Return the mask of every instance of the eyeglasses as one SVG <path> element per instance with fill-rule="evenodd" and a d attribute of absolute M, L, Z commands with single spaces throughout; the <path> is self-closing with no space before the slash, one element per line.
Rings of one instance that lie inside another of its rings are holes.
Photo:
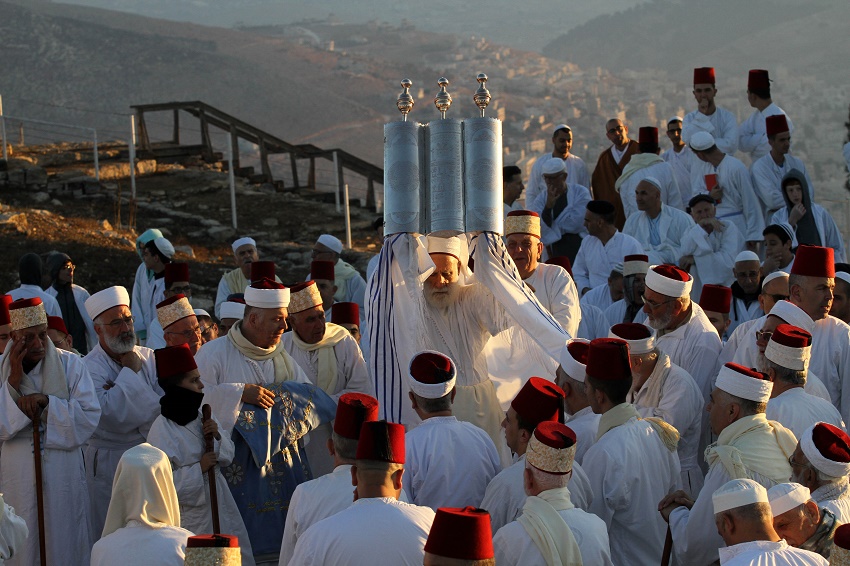
<path fill-rule="evenodd" d="M 641 295 L 641 299 L 644 305 L 648 306 L 652 309 L 656 309 L 664 305 L 678 300 L 678 298 L 671 299 L 658 303 L 650 301 L 644 296 L 646 295 Z"/>
<path fill-rule="evenodd" d="M 793 455 L 789 456 L 787 461 L 792 468 L 808 468 L 812 467 L 810 463 L 805 464 L 797 462 L 793 460 Z"/>
<path fill-rule="evenodd" d="M 172 287 L 171 286 L 170 291 L 176 294 L 184 294 L 184 295 L 190 292 L 191 288 L 190 284 L 185 286 L 179 287 Z"/>
<path fill-rule="evenodd" d="M 769 341 L 773 333 L 773 331 L 769 330 L 759 330 L 755 332 L 755 333 L 757 340 L 760 340 Z"/>
<path fill-rule="evenodd" d="M 98 323 L 99 325 L 111 327 L 113 329 L 117 329 L 122 327 L 122 324 L 132 328 L 135 318 L 134 316 L 129 316 L 127 317 L 119 318 L 112 321 L 108 323 Z"/>
<path fill-rule="evenodd" d="M 188 340 L 195 336 L 200 336 L 202 333 L 201 327 L 199 325 L 195 325 L 195 326 L 187 330 L 180 332 L 170 331 L 166 331 L 165 334 L 170 334 L 179 335 Z"/>

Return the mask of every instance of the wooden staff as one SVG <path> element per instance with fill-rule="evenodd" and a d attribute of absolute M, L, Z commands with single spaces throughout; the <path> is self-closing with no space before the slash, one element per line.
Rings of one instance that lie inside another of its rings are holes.
<path fill-rule="evenodd" d="M 46 549 L 44 503 L 41 454 L 40 437 L 40 415 L 36 414 L 32 419 L 35 475 L 37 507 L 38 535 L 39 537 L 40 562 L 41 566 L 46 566 Z"/>
<path fill-rule="evenodd" d="M 217 496 L 215 466 L 213 466 L 207 471 L 208 477 L 213 527 L 213 533 L 217 535 L 221 533 Z M 214 451 L 214 438 L 213 434 L 205 434 L 205 453 Z M 211 419 L 211 408 L 209 404 L 204 404 L 202 408 L 203 424 Z"/>
<path fill-rule="evenodd" d="M 666 532 L 666 536 L 662 555 L 661 566 L 669 566 L 672 550 L 672 535 L 671 530 L 669 524 Z"/>

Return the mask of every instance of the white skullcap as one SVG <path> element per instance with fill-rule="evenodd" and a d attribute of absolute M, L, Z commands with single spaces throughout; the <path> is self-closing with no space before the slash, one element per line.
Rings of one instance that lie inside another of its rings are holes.
<path fill-rule="evenodd" d="M 155 239 L 154 238 L 153 243 L 157 250 L 169 259 L 173 257 L 175 250 L 172 244 L 168 240 L 163 237 L 159 237 Z"/>
<path fill-rule="evenodd" d="M 772 486 L 767 492 L 772 514 L 774 518 L 800 506 L 804 504 L 811 499 L 809 489 L 798 483 L 783 483 Z"/>
<path fill-rule="evenodd" d="M 220 310 L 221 320 L 226 319 L 242 319 L 244 316 L 245 304 L 232 301 L 226 301 L 221 303 Z"/>
<path fill-rule="evenodd" d="M 715 491 L 712 496 L 712 501 L 715 514 L 730 510 L 736 508 L 757 503 L 769 503 L 767 491 L 761 484 L 749 479 L 736 479 L 728 482 Z"/>
<path fill-rule="evenodd" d="M 770 381 L 752 376 L 758 373 L 740 365 L 727 362 L 720 370 L 717 377 L 715 387 L 739 398 L 761 403 L 769 400 L 773 385 Z"/>
<path fill-rule="evenodd" d="M 842 271 L 836 271 L 835 273 L 835 277 L 836 279 L 840 279 L 850 285 L 850 273 L 849 273 Z"/>
<path fill-rule="evenodd" d="M 815 442 L 815 433 L 819 435 L 819 442 L 823 445 L 825 450 L 834 452 L 836 457 L 847 451 L 847 442 L 846 433 L 834 426 L 823 422 L 818 422 L 807 428 L 800 436 L 799 445 L 803 453 L 815 469 L 833 478 L 842 478 L 850 474 L 850 463 L 831 459 L 824 455 Z"/>
<path fill-rule="evenodd" d="M 414 394 L 427 399 L 439 399 L 450 393 L 455 386 L 457 371 L 455 364 L 449 357 L 439 352 L 431 350 L 426 350 L 418 353 L 412 358 L 409 365 L 408 380 L 409 387 Z M 451 377 L 445 381 L 438 381 L 443 378 L 446 366 Z"/>
<path fill-rule="evenodd" d="M 542 171 L 542 175 L 556 175 L 567 171 L 566 163 L 563 159 L 555 157 L 548 160 L 543 164 Z"/>
<path fill-rule="evenodd" d="M 744 262 L 749 261 L 756 261 L 760 263 L 760 259 L 757 254 L 749 250 L 744 250 L 739 253 L 735 258 L 734 263 Z"/>
<path fill-rule="evenodd" d="M 84 306 L 91 320 L 93 320 L 98 316 L 107 310 L 120 305 L 130 306 L 130 297 L 125 287 L 119 286 L 114 286 L 102 290 L 89 297 L 85 302 Z"/>
<path fill-rule="evenodd" d="M 290 291 L 288 288 L 272 289 L 261 289 L 250 286 L 245 289 L 244 298 L 246 305 L 258 308 L 267 308 L 271 309 L 288 308 L 290 301 Z"/>
<path fill-rule="evenodd" d="M 799 244 L 796 237 L 796 232 L 794 228 L 787 222 L 778 222 L 771 224 L 780 227 L 787 235 L 791 241 L 791 248 L 796 249 Z"/>
<path fill-rule="evenodd" d="M 318 237 L 317 243 L 321 244 L 338 254 L 342 253 L 343 247 L 342 242 L 337 238 L 329 234 L 323 234 Z"/>
<path fill-rule="evenodd" d="M 571 344 L 582 344 L 589 345 L 590 341 L 586 339 L 578 338 L 568 340 L 564 348 L 562 348 L 559 358 L 559 362 L 563 370 L 570 378 L 583 383 L 586 377 L 586 365 L 575 359 L 569 350 Z"/>
<path fill-rule="evenodd" d="M 460 261 L 462 265 L 466 265 L 468 258 L 468 248 L 465 240 L 455 236 L 446 238 L 428 235 L 426 239 L 428 254 L 437 253 L 451 255 Z"/>
<path fill-rule="evenodd" d="M 624 263 L 622 262 L 616 262 L 612 268 L 612 271 L 625 275 L 624 268 Z"/>
<path fill-rule="evenodd" d="M 714 137 L 710 133 L 702 131 L 692 134 L 689 144 L 692 150 L 699 151 L 707 150 L 716 144 Z"/>
<path fill-rule="evenodd" d="M 645 282 L 646 287 L 660 294 L 671 297 L 679 298 L 689 296 L 693 283 L 693 277 L 686 273 L 688 277 L 688 281 L 682 281 L 668 277 L 658 272 L 657 269 L 662 268 L 667 269 L 674 266 L 656 265 L 651 265 L 647 272 Z"/>
<path fill-rule="evenodd" d="M 764 288 L 767 284 L 776 279 L 784 277 L 785 278 L 789 278 L 789 274 L 784 271 L 775 271 L 765 276 L 762 282 L 762 288 Z"/>
<path fill-rule="evenodd" d="M 676 121 L 683 122 L 683 118 L 679 116 L 674 116 L 669 119 L 668 118 L 667 124 L 669 125 L 671 122 Z"/>
<path fill-rule="evenodd" d="M 553 129 L 553 135 L 559 131 L 560 130 L 566 130 L 571 132 L 571 128 L 566 124 L 557 124 Z"/>
<path fill-rule="evenodd" d="M 195 316 L 203 316 L 211 318 L 211 316 L 206 310 L 195 308 L 194 311 Z"/>
<path fill-rule="evenodd" d="M 773 307 L 768 314 L 768 316 L 775 316 L 781 319 L 788 324 L 801 328 L 811 334 L 814 329 L 815 324 L 811 317 L 804 311 L 795 305 L 785 300 L 779 300 Z"/>
<path fill-rule="evenodd" d="M 635 323 L 618 323 L 609 328 L 608 338 L 614 338 L 626 341 L 629 346 L 629 353 L 637 355 L 652 352 L 655 348 L 656 330 L 645 324 Z M 649 332 L 649 336 L 644 338 L 642 336 L 645 331 Z"/>
<path fill-rule="evenodd" d="M 662 183 L 656 178 L 652 176 L 648 176 L 642 179 L 641 180 L 641 181 L 645 181 L 651 184 L 655 187 L 660 191 L 662 191 Z"/>
<path fill-rule="evenodd" d="M 246 245 L 250 245 L 256 247 L 256 243 L 254 239 L 249 237 L 245 237 L 235 240 L 232 244 L 232 249 L 235 254 L 239 248 Z"/>

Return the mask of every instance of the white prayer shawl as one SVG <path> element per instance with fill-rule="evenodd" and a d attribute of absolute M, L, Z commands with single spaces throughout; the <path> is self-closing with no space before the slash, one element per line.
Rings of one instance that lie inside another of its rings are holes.
<path fill-rule="evenodd" d="M 701 226 L 695 224 L 687 231 L 682 239 L 680 250 L 681 256 L 692 255 L 696 266 L 691 270 L 691 274 L 695 279 L 691 294 L 691 299 L 698 300 L 703 285 L 708 284 L 730 286 L 735 281 L 731 267 L 735 263 L 734 259 L 744 247 L 744 240 L 734 223 L 719 220 L 724 227 L 723 231 L 714 230 L 710 234 Z"/>
<path fill-rule="evenodd" d="M 130 521 L 126 526 L 117 530 L 98 541 L 92 549 L 91 566 L 150 566 L 154 564 L 158 566 L 183 566 L 187 541 L 194 533 L 184 528 L 167 525 L 155 529 L 138 521 Z"/>
<path fill-rule="evenodd" d="M 741 123 L 738 128 L 738 149 L 744 153 L 749 153 L 753 162 L 770 152 L 770 146 L 767 138 L 766 127 L 766 118 L 770 116 L 779 115 L 785 115 L 790 132 L 793 133 L 794 128 L 790 119 L 783 110 L 774 103 L 770 103 L 764 110 L 755 109 L 750 116 Z"/>
<path fill-rule="evenodd" d="M 663 518 L 656 512 L 658 503 L 663 497 L 681 487 L 679 459 L 674 451 L 670 452 L 651 422 L 632 417 L 624 423 L 605 432 L 587 452 L 583 460 L 585 471 L 590 479 L 594 498 L 589 510 L 604 521 L 608 529 L 611 548 L 611 557 L 614 564 L 653 564 L 660 563 L 666 528 Z"/>
<path fill-rule="evenodd" d="M 523 476 L 525 467 L 525 455 L 518 457 L 516 462 L 505 468 L 494 477 L 488 485 L 483 498 L 479 506 L 491 514 L 491 529 L 494 534 L 502 527 L 516 520 L 521 514 L 527 496 L 525 492 Z M 575 507 L 587 511 L 593 499 L 593 495 L 589 478 L 581 466 L 575 461 L 569 482 L 570 500 Z"/>
<path fill-rule="evenodd" d="M 587 204 L 591 199 L 590 190 L 585 186 L 567 182 L 567 205 L 557 217 L 553 218 L 550 226 L 542 219 L 547 199 L 547 192 L 540 193 L 534 201 L 527 201 L 528 209 L 538 213 L 541 217 L 541 240 L 544 245 L 549 245 L 557 242 L 566 234 L 577 234 L 581 236 L 586 236 L 587 232 L 584 226 L 584 220 Z"/>
<path fill-rule="evenodd" d="M 529 174 L 525 192 L 525 204 L 530 208 L 529 203 L 533 203 L 540 193 L 546 193 L 547 188 L 543 176 L 543 165 L 550 160 L 554 158 L 551 153 L 547 153 L 538 157 L 535 161 Z M 570 153 L 565 161 L 567 170 L 567 182 L 574 183 L 586 187 L 590 187 L 591 179 L 587 166 L 582 159 Z"/>
<path fill-rule="evenodd" d="M 202 419 L 200 415 L 184 427 L 160 415 L 154 422 L 148 434 L 147 442 L 166 453 L 173 470 L 173 479 L 179 503 L 181 527 L 196 533 L 212 533 L 213 529 L 208 478 L 208 474 L 201 470 L 200 461 L 205 451 L 205 442 L 202 430 Z M 229 430 L 219 428 L 221 440 L 214 440 L 214 450 L 218 455 L 218 464 L 215 469 L 218 508 L 222 532 L 238 537 L 243 566 L 250 566 L 255 564 L 247 531 L 229 487 L 221 471 L 223 467 L 230 465 L 234 455 L 234 445 Z"/>
<path fill-rule="evenodd" d="M 24 519 L 17 515 L 12 507 L 5 503 L 0 493 L 0 564 L 17 554 L 25 544 L 28 536 L 28 528 Z"/>
<path fill-rule="evenodd" d="M 628 217 L 623 228 L 623 233 L 630 235 L 640 242 L 649 258 L 649 264 L 656 264 L 668 263 L 677 264 L 681 256 L 680 249 L 683 237 L 694 224 L 692 218 L 683 211 L 662 204 L 658 226 L 660 244 L 652 245 L 650 238 L 650 218 L 645 212 L 640 211 Z"/>
<path fill-rule="evenodd" d="M 622 182 L 618 190 L 626 218 L 638 211 L 635 194 L 635 190 L 640 182 L 645 179 L 651 177 L 660 182 L 661 199 L 663 204 L 684 211 L 687 201 L 683 203 L 682 194 L 677 182 L 676 176 L 671 165 L 662 160 L 658 155 L 650 154 L 659 160 L 634 172 Z M 644 153 L 633 156 L 627 167 L 634 163 L 635 159 Z"/>
<path fill-rule="evenodd" d="M 783 539 L 777 542 L 763 541 L 755 541 L 737 544 L 729 547 L 719 549 L 720 562 L 721 566 L 828 566 L 829 562 L 819 554 L 790 546 Z"/>
<path fill-rule="evenodd" d="M 677 453 L 680 461 L 682 484 L 692 496 L 696 496 L 702 487 L 703 475 L 699 468 L 698 451 L 701 432 L 702 415 L 705 411 L 705 403 L 701 391 L 691 376 L 682 368 L 670 362 L 666 354 L 661 353 L 654 369 L 647 381 L 637 393 L 631 390 L 626 401 L 634 404 L 635 408 L 642 417 L 659 417 L 677 429 L 680 435 Z"/>
<path fill-rule="evenodd" d="M 811 492 L 811 499 L 815 501 L 819 507 L 830 510 L 835 516 L 838 521 L 842 523 L 850 522 L 850 486 L 846 477 L 835 482 L 826 484 L 818 488 Z"/>
<path fill-rule="evenodd" d="M 697 158 L 693 154 L 688 145 L 684 145 L 681 151 L 677 152 L 672 148 L 665 151 L 661 154 L 661 158 L 670 165 L 673 169 L 677 185 L 680 192 L 682 202 L 685 207 L 691 197 L 690 178 L 690 169 L 692 161 Z"/>
<path fill-rule="evenodd" d="M 122 367 L 107 355 L 100 343 L 82 359 L 90 374 L 102 412 L 97 428 L 91 436 L 85 448 L 86 477 L 91 508 L 91 532 L 97 541 L 104 526 L 111 496 L 114 476 L 121 457 L 126 450 L 146 441 L 147 434 L 153 422 L 160 414 L 159 398 L 164 394 L 158 384 L 153 350 L 136 345 L 135 351 L 142 361 L 142 368 L 138 374 L 129 368 Z"/>
<path fill-rule="evenodd" d="M 95 331 L 93 323 L 85 307 L 85 302 L 90 296 L 87 290 L 73 283 L 71 287 L 75 302 L 86 327 L 86 338 L 89 351 L 94 348 L 98 342 L 98 338 Z M 44 291 L 55 298 L 58 293 L 54 287 L 50 286 Z"/>
<path fill-rule="evenodd" d="M 623 262 L 625 256 L 643 254 L 643 245 L 631 236 L 617 231 L 612 238 L 603 244 L 601 240 L 595 236 L 589 235 L 583 238 L 572 268 L 573 275 L 577 289 L 580 291 L 585 288 L 593 288 L 603 285 L 607 285 L 608 278 L 615 265 Z"/>
<path fill-rule="evenodd" d="M 37 285 L 22 284 L 17 288 L 10 291 L 7 294 L 12 297 L 13 301 L 25 298 L 41 298 L 45 311 L 48 316 L 63 317 L 58 303 L 54 297 Z"/>
<path fill-rule="evenodd" d="M 594 413 L 591 407 L 588 406 L 571 415 L 567 415 L 566 420 L 567 426 L 576 434 L 577 440 L 577 448 L 574 458 L 574 462 L 581 464 L 587 451 L 596 441 L 599 422 L 601 415 Z"/>
<path fill-rule="evenodd" d="M 467 422 L 458 421 L 454 416 L 428 418 L 405 435 L 405 446 L 406 450 L 405 469 L 406 487 L 414 504 L 432 508 L 477 506 L 484 496 L 487 485 L 501 469 L 499 457 L 492 440 L 483 430 Z"/>
<path fill-rule="evenodd" d="M 693 134 L 699 131 L 704 131 L 711 134 L 714 138 L 718 149 L 727 154 L 734 154 L 738 147 L 738 129 L 735 114 L 717 106 L 715 112 L 709 116 L 695 110 L 685 115 L 683 122 L 682 139 L 688 145 Z"/>
<path fill-rule="evenodd" d="M 767 154 L 752 163 L 750 169 L 753 181 L 753 186 L 762 205 L 766 220 L 770 218 L 776 211 L 787 206 L 782 193 L 781 182 L 785 175 L 793 169 L 802 172 L 808 185 L 810 201 L 814 203 L 814 186 L 802 160 L 790 154 L 785 154 L 782 165 L 777 165 L 771 154 Z"/>
<path fill-rule="evenodd" d="M 811 212 L 814 218 L 822 246 L 834 248 L 834 260 L 836 263 L 845 262 L 847 258 L 843 238 L 834 220 L 827 210 L 815 203 L 811 203 Z M 783 206 L 770 218 L 770 224 L 784 223 L 788 223 L 788 208 Z"/>
<path fill-rule="evenodd" d="M 717 174 L 717 185 L 723 189 L 723 196 L 716 209 L 716 217 L 734 222 L 746 241 L 762 241 L 765 224 L 760 204 L 752 184 L 752 179 L 749 171 L 741 161 L 730 155 L 725 155 L 717 167 L 707 162 L 696 160 L 691 169 L 691 177 L 692 195 L 707 194 L 705 175 L 710 174 Z"/>
<path fill-rule="evenodd" d="M 828 401 L 808 393 L 801 387 L 794 387 L 769 400 L 765 414 L 768 420 L 776 421 L 792 431 L 796 437 L 800 438 L 802 434 L 807 428 L 820 421 L 832 424 L 842 429 L 846 428 L 841 416 L 836 408 Z"/>
<path fill-rule="evenodd" d="M 610 325 L 604 313 L 596 306 L 592 304 L 586 303 L 580 305 L 582 317 L 576 336 L 580 338 L 584 338 L 589 340 L 607 337 Z"/>
<path fill-rule="evenodd" d="M 580 300 L 580 304 L 590 304 L 595 306 L 604 312 L 609 307 L 613 304 L 610 290 L 606 280 L 606 283 L 592 289 L 583 295 Z"/>
<path fill-rule="evenodd" d="M 242 395 L 245 384 L 270 384 L 275 382 L 274 360 L 253 360 L 243 355 L 227 337 L 223 336 L 205 344 L 197 353 L 195 358 L 204 386 L 205 402 L 210 404 L 213 412 L 224 429 L 231 431 L 242 408 Z M 293 363 L 294 375 L 290 380 L 300 383 L 310 383 L 301 367 Z"/>
<path fill-rule="evenodd" d="M 816 322 L 812 334 L 812 353 L 809 367 L 809 371 L 815 374 L 823 380 L 833 404 L 839 411 L 845 422 L 850 422 L 850 386 L 844 385 L 850 378 L 850 327 L 842 321 L 832 316 L 828 316 Z"/>
<path fill-rule="evenodd" d="M 434 517 L 434 511 L 429 508 L 400 502 L 393 498 L 375 498 L 359 499 L 347 508 L 312 525 L 298 540 L 289 566 L 321 566 L 333 564 L 345 564 L 351 566 L 374 566 L 377 556 L 382 563 L 400 566 L 421 566 L 424 559 L 424 548 Z"/>
<path fill-rule="evenodd" d="M 62 350 L 56 350 L 64 372 L 69 394 L 67 400 L 50 394 L 48 406 L 42 414 L 41 437 L 47 564 L 88 564 L 92 537 L 89 528 L 89 503 L 81 449 L 94 431 L 101 413 L 90 375 L 79 356 Z M 17 547 L 14 557 L 6 561 L 7 565 L 35 565 L 39 563 L 39 545 L 34 473 L 32 421 L 18 409 L 8 384 L 4 382 L 0 386 L 0 487 L 6 501 L 26 523 L 29 533 L 25 543 Z M 36 389 L 41 390 L 45 380 L 41 362 L 26 374 Z"/>

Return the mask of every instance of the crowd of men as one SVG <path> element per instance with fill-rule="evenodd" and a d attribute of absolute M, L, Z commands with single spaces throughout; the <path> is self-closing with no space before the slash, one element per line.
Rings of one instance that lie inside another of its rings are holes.
<path fill-rule="evenodd" d="M 804 163 L 789 153 L 792 122 L 772 100 L 767 71 L 750 71 L 746 95 L 755 112 L 739 126 L 730 112 L 715 106 L 714 68 L 694 70 L 695 111 L 666 123 L 671 147 L 661 155 L 657 128 L 643 126 L 636 142 L 619 118 L 605 124 L 610 145 L 592 171 L 570 151 L 574 132 L 563 123 L 552 131 L 553 151 L 537 158 L 525 184 L 519 167 L 504 168 L 504 232 L 443 237 L 379 232 L 384 244 L 364 275 L 342 259 L 343 244 L 329 233 L 318 237 L 305 281 L 282 283 L 272 262 L 260 260 L 257 241 L 245 236 L 232 242 L 234 268 L 223 274 L 210 310 L 193 307 L 191 270 L 159 230 L 149 229 L 135 243 L 141 261 L 130 289 L 117 285 L 91 293 L 74 283 L 75 264 L 66 253 L 26 254 L 19 261 L 20 286 L 0 299 L 0 562 L 25 565 L 48 564 L 182 564 L 193 556 L 230 564 L 711 565 L 850 564 L 850 435 L 850 273 L 840 232 L 827 211 L 819 205 Z"/>

